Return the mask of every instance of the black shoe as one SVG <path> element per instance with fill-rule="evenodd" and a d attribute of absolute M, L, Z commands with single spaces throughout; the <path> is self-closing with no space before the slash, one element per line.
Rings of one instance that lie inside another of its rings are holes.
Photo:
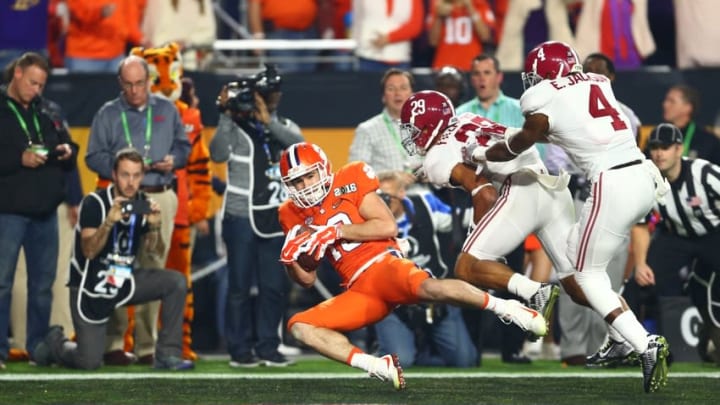
<path fill-rule="evenodd" d="M 232 357 L 228 365 L 232 368 L 247 368 L 256 367 L 260 365 L 261 361 L 250 353 L 236 357 Z"/>
<path fill-rule="evenodd" d="M 502 360 L 504 363 L 515 364 L 531 364 L 532 360 L 528 357 L 522 354 L 518 353 L 514 353 L 510 355 L 506 355 L 502 356 Z"/>
<path fill-rule="evenodd" d="M 49 366 L 55 363 L 59 363 L 62 346 L 67 339 L 64 335 L 62 326 L 54 325 L 49 327 L 48 331 L 42 341 L 37 344 L 33 353 L 31 360 L 31 362 L 38 366 Z"/>
<path fill-rule="evenodd" d="M 261 364 L 270 367 L 284 367 L 295 364 L 295 361 L 289 360 L 284 356 L 277 351 L 266 355 L 259 355 Z"/>

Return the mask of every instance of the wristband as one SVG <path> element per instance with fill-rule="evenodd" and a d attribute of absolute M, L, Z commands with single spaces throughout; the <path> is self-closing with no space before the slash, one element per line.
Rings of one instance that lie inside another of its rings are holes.
<path fill-rule="evenodd" d="M 505 144 L 506 148 L 510 154 L 514 156 L 518 156 L 519 154 L 514 152 L 510 147 L 509 142 L 511 138 L 512 137 L 506 136 L 505 139 Z"/>
<path fill-rule="evenodd" d="M 478 194 L 480 190 L 488 186 L 492 186 L 492 184 L 490 183 L 486 183 L 478 186 L 471 191 L 471 196 L 473 197 L 477 194 Z"/>

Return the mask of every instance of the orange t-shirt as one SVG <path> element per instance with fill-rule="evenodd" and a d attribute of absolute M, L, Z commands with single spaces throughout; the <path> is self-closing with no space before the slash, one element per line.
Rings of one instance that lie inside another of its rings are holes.
<path fill-rule="evenodd" d="M 277 29 L 278 28 L 299 31 L 306 30 L 314 23 L 317 16 L 318 6 L 316 0 L 249 0 L 261 3 L 261 9 L 262 19 L 271 21 Z"/>
<path fill-rule="evenodd" d="M 443 19 L 442 30 L 438 44 L 436 48 L 434 60 L 432 65 L 433 69 L 438 69 L 444 66 L 454 66 L 463 71 L 470 71 L 473 58 L 482 53 L 483 49 L 480 39 L 475 31 L 474 24 L 465 6 L 456 4 L 449 16 Z M 473 0 L 474 8 L 484 23 L 493 31 L 495 25 L 495 17 L 486 0 Z M 433 7 L 429 20 L 429 27 L 437 17 Z"/>
<path fill-rule="evenodd" d="M 363 162 L 352 162 L 341 168 L 334 176 L 330 191 L 321 204 L 314 207 L 304 209 L 297 206 L 290 200 L 284 202 L 279 209 L 279 221 L 285 233 L 298 224 L 314 225 L 318 226 L 341 223 L 361 223 L 365 222 L 359 211 L 359 207 L 366 194 L 376 192 L 379 186 L 379 181 L 373 170 Z M 399 250 L 394 238 L 389 239 L 358 242 L 336 241 L 332 247 L 326 251 L 326 257 L 342 278 L 342 284 L 347 285 L 357 271 L 368 262 L 382 253 L 391 249 Z"/>
<path fill-rule="evenodd" d="M 140 31 L 141 11 L 140 7 L 144 0 L 67 0 L 71 16 L 66 39 L 66 56 L 76 58 L 101 59 L 110 59 L 124 55 L 127 43 L 138 44 L 142 41 L 142 35 Z M 115 4 L 115 10 L 107 17 L 102 16 L 103 6 Z"/>

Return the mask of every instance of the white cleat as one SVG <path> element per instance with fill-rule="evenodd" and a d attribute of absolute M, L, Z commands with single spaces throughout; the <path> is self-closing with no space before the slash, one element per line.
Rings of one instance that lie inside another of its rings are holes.
<path fill-rule="evenodd" d="M 523 330 L 528 332 L 537 337 L 546 336 L 548 328 L 547 324 L 541 313 L 525 306 L 517 300 L 507 300 L 506 309 L 506 313 L 499 318 L 506 324 L 513 323 L 520 327 Z"/>
<path fill-rule="evenodd" d="M 395 354 L 390 354 L 377 358 L 376 358 L 368 371 L 368 376 L 380 379 L 382 381 L 390 381 L 396 390 L 403 390 L 406 386 L 402 368 L 400 364 L 398 356 Z"/>

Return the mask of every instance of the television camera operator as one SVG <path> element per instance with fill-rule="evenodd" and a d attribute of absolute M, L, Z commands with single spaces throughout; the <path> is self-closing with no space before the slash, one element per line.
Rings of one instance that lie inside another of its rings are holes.
<path fill-rule="evenodd" d="M 277 350 L 280 343 L 278 326 L 286 310 L 290 283 L 278 260 L 284 239 L 277 212 L 278 207 L 287 197 L 281 183 L 278 163 L 280 154 L 289 145 L 303 141 L 299 127 L 292 121 L 276 114 L 281 95 L 282 79 L 273 66 L 266 66 L 265 70 L 255 75 L 242 77 L 223 87 L 216 103 L 221 112 L 217 129 L 209 147 L 212 161 L 228 163 L 228 173 L 223 210 L 222 236 L 227 248 L 228 278 L 225 331 L 231 367 L 251 367 L 263 364 L 270 366 L 285 366 L 291 363 Z M 251 301 L 250 290 L 256 284 L 259 294 Z"/>

